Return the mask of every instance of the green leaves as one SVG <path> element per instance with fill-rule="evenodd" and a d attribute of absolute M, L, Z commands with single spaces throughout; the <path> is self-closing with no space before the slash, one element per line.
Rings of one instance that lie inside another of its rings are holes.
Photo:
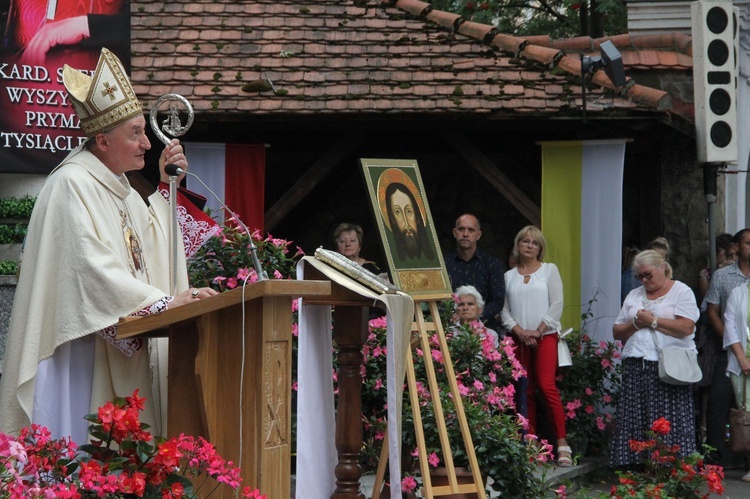
<path fill-rule="evenodd" d="M 36 197 L 28 195 L 20 198 L 14 197 L 0 198 L 0 218 L 30 218 L 34 205 L 36 201 Z"/>

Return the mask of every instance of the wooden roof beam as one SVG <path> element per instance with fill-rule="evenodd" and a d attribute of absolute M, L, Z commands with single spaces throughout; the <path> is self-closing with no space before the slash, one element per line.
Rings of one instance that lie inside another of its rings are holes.
<path fill-rule="evenodd" d="M 442 138 L 471 165 L 530 222 L 538 227 L 541 223 L 541 208 L 530 199 L 504 174 L 497 168 L 493 162 L 462 134 L 452 133 L 442 133 Z"/>

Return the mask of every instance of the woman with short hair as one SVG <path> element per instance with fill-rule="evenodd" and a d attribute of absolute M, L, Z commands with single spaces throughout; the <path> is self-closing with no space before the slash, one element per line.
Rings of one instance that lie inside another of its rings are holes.
<path fill-rule="evenodd" d="M 375 262 L 364 259 L 360 255 L 363 239 L 363 231 L 360 225 L 348 223 L 340 223 L 334 231 L 333 238 L 337 248 L 337 252 L 341 254 L 376 275 L 382 272 Z"/>
<path fill-rule="evenodd" d="M 469 324 L 479 321 L 484 308 L 485 303 L 480 293 L 474 286 L 468 285 L 464 285 L 456 289 L 454 294 L 458 300 L 456 304 L 456 324 Z M 493 338 L 495 346 L 498 347 L 498 336 L 497 332 L 485 326 L 484 329 Z"/>

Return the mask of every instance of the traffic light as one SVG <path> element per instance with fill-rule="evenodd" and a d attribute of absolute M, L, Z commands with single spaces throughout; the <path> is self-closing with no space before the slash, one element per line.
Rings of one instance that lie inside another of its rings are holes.
<path fill-rule="evenodd" d="M 737 78 L 737 50 L 738 30 L 737 15 L 731 1 L 723 0 L 702 0 L 691 4 L 692 21 L 693 69 L 697 157 L 700 162 L 736 162 L 738 158 L 738 150 L 736 98 Z"/>

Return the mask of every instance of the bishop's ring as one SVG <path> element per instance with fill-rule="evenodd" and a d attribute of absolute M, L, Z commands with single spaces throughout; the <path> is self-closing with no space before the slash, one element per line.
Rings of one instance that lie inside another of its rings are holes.
<path fill-rule="evenodd" d="M 199 294 L 199 291 L 196 289 L 192 291 L 192 294 L 191 292 L 193 298 L 197 298 Z"/>

